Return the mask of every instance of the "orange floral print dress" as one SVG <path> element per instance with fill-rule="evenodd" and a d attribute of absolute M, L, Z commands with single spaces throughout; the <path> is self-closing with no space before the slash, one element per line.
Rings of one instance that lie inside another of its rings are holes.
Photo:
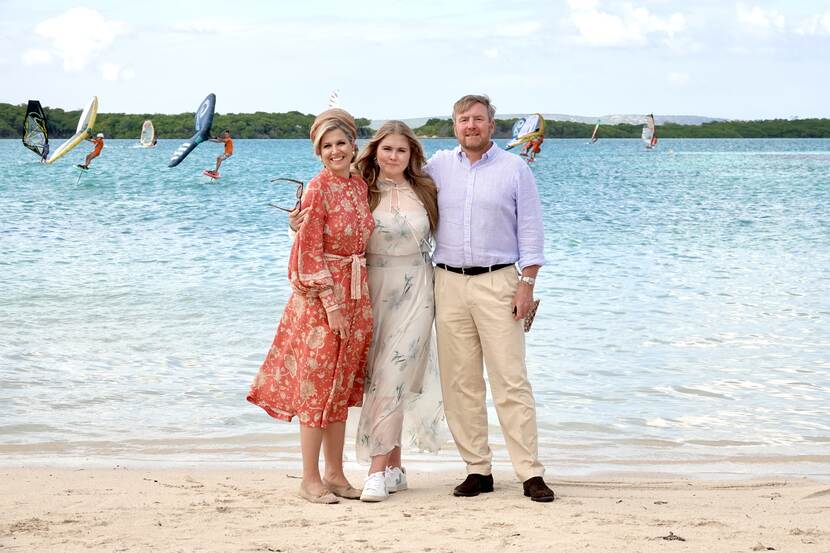
<path fill-rule="evenodd" d="M 329 424 L 346 421 L 349 406 L 361 406 L 365 371 L 373 324 L 364 253 L 375 223 L 368 205 L 366 184 L 360 177 L 342 178 L 325 169 L 309 182 L 302 199 L 302 207 L 311 209 L 293 244 L 289 261 L 289 274 L 292 290 L 272 345 L 251 387 L 246 400 L 261 407 L 272 417 L 288 422 L 296 415 L 302 425 L 324 428 Z M 339 308 L 349 323 L 348 337 L 343 340 L 333 333 L 328 325 L 327 312 Z"/>

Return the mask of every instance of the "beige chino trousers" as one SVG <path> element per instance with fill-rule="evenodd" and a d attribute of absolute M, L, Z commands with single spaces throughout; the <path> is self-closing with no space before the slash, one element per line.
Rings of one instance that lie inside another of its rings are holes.
<path fill-rule="evenodd" d="M 488 425 L 483 367 L 486 367 L 495 407 L 514 469 L 520 481 L 544 474 L 544 468 L 538 460 L 538 435 L 534 400 L 525 365 L 525 345 L 522 321 L 513 320 L 511 303 L 518 285 L 518 276 L 514 267 L 508 267 L 497 271 L 474 276 L 467 276 L 436 268 L 435 273 L 436 322 L 439 366 L 446 418 L 457 448 L 470 473 L 487 475 L 491 473 L 492 455 L 488 439 Z"/>

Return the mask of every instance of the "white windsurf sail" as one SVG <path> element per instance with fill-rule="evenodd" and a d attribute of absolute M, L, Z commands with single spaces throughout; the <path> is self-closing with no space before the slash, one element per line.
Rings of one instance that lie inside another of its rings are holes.
<path fill-rule="evenodd" d="M 598 135 L 598 131 L 601 122 L 598 120 L 593 130 L 590 142 L 592 144 L 597 142 L 599 138 Z"/>
<path fill-rule="evenodd" d="M 641 138 L 645 144 L 647 150 L 655 147 L 657 143 L 657 137 L 655 124 L 653 114 L 649 114 L 646 118 L 646 123 L 643 128 Z"/>
<path fill-rule="evenodd" d="M 328 101 L 328 108 L 341 108 L 339 96 L 339 88 L 331 91 Z"/>
<path fill-rule="evenodd" d="M 155 130 L 153 124 L 151 120 L 145 120 L 142 126 L 142 128 L 139 142 L 142 147 L 147 148 L 151 147 L 155 145 Z"/>

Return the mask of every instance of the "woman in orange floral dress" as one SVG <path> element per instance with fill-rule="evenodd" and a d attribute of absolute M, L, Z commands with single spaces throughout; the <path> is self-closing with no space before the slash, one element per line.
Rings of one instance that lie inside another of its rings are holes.
<path fill-rule="evenodd" d="M 358 499 L 361 492 L 350 485 L 343 472 L 343 453 L 348 407 L 362 405 L 365 367 L 372 334 L 372 311 L 368 291 L 364 252 L 375 224 L 367 202 L 367 185 L 359 175 L 349 173 L 356 154 L 356 128 L 353 118 L 341 109 L 330 109 L 318 116 L 311 128 L 311 140 L 325 168 L 308 185 L 302 199 L 302 208 L 310 208 L 307 222 L 300 229 L 292 247 L 289 262 L 289 274 L 292 290 L 271 348 L 256 377 L 247 398 L 275 418 L 289 422 L 295 415 L 299 419 L 303 469 L 300 496 L 315 503 L 336 503 L 339 497 Z M 325 476 L 321 478 L 318 464 L 321 446 L 325 457 Z"/>

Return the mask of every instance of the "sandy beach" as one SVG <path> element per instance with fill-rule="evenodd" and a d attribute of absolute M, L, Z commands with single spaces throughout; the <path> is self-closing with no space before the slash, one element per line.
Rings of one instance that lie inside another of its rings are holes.
<path fill-rule="evenodd" d="M 226 469 L 133 469 L 116 466 L 110 469 L 3 468 L 0 506 L 0 552 L 61 551 L 163 551 L 364 552 L 368 551 L 455 552 L 525 551 L 718 552 L 776 551 L 830 553 L 830 484 L 806 480 L 697 481 L 678 478 L 621 477 L 559 480 L 548 478 L 559 497 L 553 504 L 536 504 L 521 496 L 521 486 L 510 473 L 496 473 L 496 491 L 473 498 L 455 498 L 449 493 L 461 474 L 411 472 L 410 490 L 393 495 L 387 502 L 375 504 L 347 501 L 331 506 L 313 505 L 297 497 L 297 471 Z M 361 482 L 361 474 L 351 473 L 353 484 Z"/>

